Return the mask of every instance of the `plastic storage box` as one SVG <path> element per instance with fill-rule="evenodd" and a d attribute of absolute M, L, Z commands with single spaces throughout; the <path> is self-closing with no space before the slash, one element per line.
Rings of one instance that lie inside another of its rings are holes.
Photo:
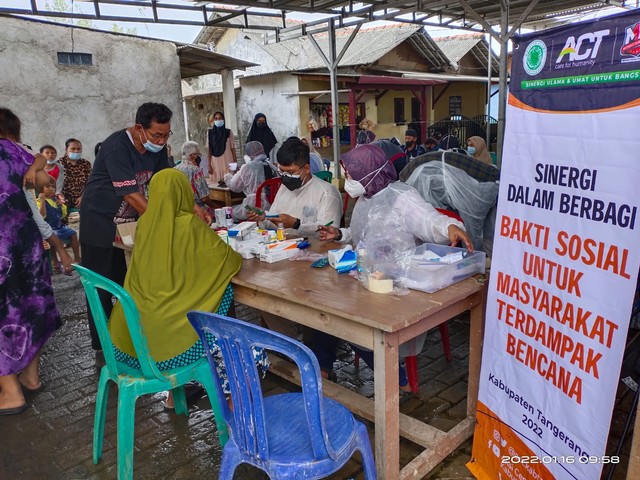
<path fill-rule="evenodd" d="M 408 288 L 432 293 L 479 273 L 485 274 L 486 252 L 478 252 L 470 253 L 464 248 L 460 248 L 434 244 L 424 244 L 417 247 L 409 269 L 406 284 Z M 453 263 L 444 263 L 437 259 L 426 259 L 430 252 L 440 257 L 458 254 L 463 258 Z"/>

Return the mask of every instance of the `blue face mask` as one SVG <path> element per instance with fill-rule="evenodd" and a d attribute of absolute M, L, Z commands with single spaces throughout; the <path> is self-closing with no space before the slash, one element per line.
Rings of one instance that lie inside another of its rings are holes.
<path fill-rule="evenodd" d="M 475 154 L 476 150 L 476 148 L 472 146 L 468 146 L 467 149 L 468 154 L 471 155 Z"/>
<path fill-rule="evenodd" d="M 72 160 L 80 160 L 82 157 L 82 153 L 74 152 L 70 153 L 68 153 L 68 157 Z"/>
<path fill-rule="evenodd" d="M 143 143 L 144 148 L 148 151 L 152 153 L 157 153 L 161 151 L 165 146 L 166 145 L 159 145 L 155 144 L 148 140 L 146 134 L 143 129 L 143 133 L 145 137 L 146 142 Z"/>
<path fill-rule="evenodd" d="M 224 126 L 224 120 L 215 120 L 214 122 L 214 126 L 220 128 Z"/>

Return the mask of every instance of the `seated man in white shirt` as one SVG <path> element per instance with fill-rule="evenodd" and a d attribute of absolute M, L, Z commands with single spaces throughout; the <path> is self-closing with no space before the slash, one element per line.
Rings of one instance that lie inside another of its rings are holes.
<path fill-rule="evenodd" d="M 339 226 L 342 213 L 342 202 L 340 194 L 336 187 L 312 175 L 310 168 L 310 149 L 300 139 L 293 137 L 286 140 L 277 151 L 277 161 L 283 184 L 279 190 L 270 209 L 270 213 L 279 213 L 278 218 L 269 218 L 270 222 L 264 217 L 249 212 L 246 218 L 250 221 L 261 221 L 263 227 L 274 229 L 280 222 L 291 233 L 296 233 L 304 237 L 317 236 L 318 225 L 334 225 Z M 312 345 L 331 342 L 331 345 L 317 351 L 330 353 L 318 358 L 324 378 L 333 376 L 333 362 L 335 355 L 331 353 L 335 348 L 337 341 L 328 335 L 310 330 L 305 332 L 305 337 Z M 269 328 L 296 339 L 298 338 L 298 329 L 296 324 L 290 321 L 265 312 L 261 312 L 262 318 Z"/>
<path fill-rule="evenodd" d="M 342 200 L 339 192 L 335 186 L 312 175 L 310 168 L 310 148 L 297 138 L 291 137 L 284 142 L 277 152 L 277 161 L 283 184 L 279 190 L 270 209 L 270 213 L 277 213 L 278 217 L 266 219 L 264 215 L 259 216 L 252 213 L 247 214 L 247 220 L 263 222 L 262 227 L 273 229 L 277 228 L 278 224 L 282 223 L 289 233 L 295 233 L 304 237 L 315 235 L 319 225 L 325 225 L 329 224 L 339 226 L 342 214 Z"/>

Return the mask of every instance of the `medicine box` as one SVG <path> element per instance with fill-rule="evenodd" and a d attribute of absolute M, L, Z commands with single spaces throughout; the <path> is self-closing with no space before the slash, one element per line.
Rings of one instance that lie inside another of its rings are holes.
<path fill-rule="evenodd" d="M 134 246 L 135 231 L 136 233 L 137 222 L 128 222 L 130 223 L 117 224 L 117 232 L 122 242 L 126 246 Z"/>
<path fill-rule="evenodd" d="M 261 249 L 259 256 L 260 260 L 268 263 L 272 263 L 292 257 L 299 252 L 298 243 L 303 239 L 294 239 L 292 240 L 286 240 L 268 244 L 265 244 Z"/>
<path fill-rule="evenodd" d="M 460 248 L 434 244 L 424 244 L 417 247 L 409 269 L 406 284 L 408 288 L 432 293 L 479 273 L 485 274 L 486 253 L 477 251 L 470 253 L 464 248 Z M 453 261 L 453 263 L 444 263 L 447 258 Z"/>
<path fill-rule="evenodd" d="M 257 227 L 257 223 L 249 221 L 244 221 L 228 229 L 228 235 L 231 237 L 235 237 L 238 239 L 246 239 L 254 234 Z"/>

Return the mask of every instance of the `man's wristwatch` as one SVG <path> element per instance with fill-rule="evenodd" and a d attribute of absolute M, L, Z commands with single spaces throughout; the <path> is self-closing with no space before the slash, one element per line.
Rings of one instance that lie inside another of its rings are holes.
<path fill-rule="evenodd" d="M 341 240 L 343 235 L 342 236 L 342 232 L 341 229 L 338 229 L 338 231 L 337 235 L 334 240 L 336 241 L 340 241 Z"/>
<path fill-rule="evenodd" d="M 298 217 L 292 227 L 292 228 L 296 230 L 300 228 L 301 222 L 301 221 Z"/>

